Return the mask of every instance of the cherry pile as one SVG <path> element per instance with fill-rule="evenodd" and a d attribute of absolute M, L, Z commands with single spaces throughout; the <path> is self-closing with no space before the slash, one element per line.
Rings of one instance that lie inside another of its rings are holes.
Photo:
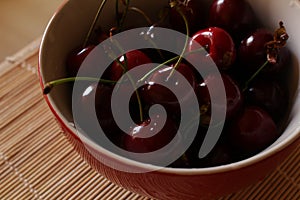
<path fill-rule="evenodd" d="M 162 80 L 166 80 L 180 90 L 182 94 L 181 102 L 188 105 L 191 92 L 195 93 L 198 99 L 201 116 L 197 134 L 193 142 L 183 155 L 169 166 L 184 168 L 217 166 L 234 162 L 253 156 L 271 145 L 280 135 L 284 127 L 288 111 L 285 106 L 290 102 L 285 75 L 290 65 L 290 52 L 285 46 L 288 36 L 283 23 L 279 21 L 278 29 L 272 31 L 261 25 L 247 1 L 243 0 L 215 0 L 211 3 L 209 12 L 203 12 L 203 6 L 201 1 L 189 0 L 171 0 L 162 12 L 159 22 L 151 22 L 143 11 L 138 8 L 130 6 L 130 1 L 117 1 L 119 9 L 116 18 L 116 24 L 110 31 L 104 31 L 93 25 L 84 45 L 71 53 L 67 59 L 66 66 L 70 77 L 75 77 L 83 61 L 98 44 L 117 33 L 129 29 L 123 25 L 129 12 L 136 11 L 150 23 L 152 27 L 163 27 L 173 29 L 188 35 L 191 39 L 185 48 L 187 52 L 195 51 L 195 42 L 200 44 L 215 63 L 220 72 L 225 87 L 227 107 L 225 125 L 220 138 L 212 151 L 206 157 L 199 159 L 198 154 L 211 119 L 211 99 L 207 85 L 214 85 L 216 80 L 216 74 L 210 74 L 203 78 L 188 61 L 179 56 L 165 51 L 154 49 L 142 49 L 129 51 L 111 64 L 100 78 L 94 76 L 95 65 L 89 65 L 84 72 L 85 77 L 95 78 L 95 81 L 83 81 L 82 90 L 77 96 L 78 100 L 78 108 L 85 119 L 89 120 L 90 114 L 94 110 L 88 105 L 94 105 L 99 123 L 107 136 L 112 142 L 121 148 L 131 152 L 144 153 L 155 151 L 167 145 L 174 137 L 178 130 L 181 113 L 179 101 L 175 95 L 167 88 L 157 83 Z M 114 87 L 118 87 L 118 93 L 128 93 L 129 89 L 134 86 L 129 77 L 123 79 L 121 84 L 115 84 L 122 76 L 126 72 L 138 66 L 152 62 L 159 63 L 167 63 L 167 66 L 161 67 L 146 75 L 144 86 L 135 89 L 137 90 L 131 96 L 129 103 L 130 116 L 136 124 L 128 128 L 127 135 L 120 129 L 114 120 L 110 104 Z M 150 119 L 149 110 L 155 104 L 160 104 L 166 109 L 167 119 L 162 125 L 161 113 L 156 113 Z M 180 79 L 175 74 L 171 76 L 173 70 L 180 72 L 192 87 L 194 91 L 186 91 L 181 85 Z M 46 85 L 45 94 L 58 82 L 52 81 Z M 203 56 L 200 60 L 196 53 L 190 57 L 204 63 Z M 163 125 L 159 133 L 153 136 L 150 134 Z M 177 133 L 188 138 L 189 131 Z M 88 131 L 89 125 L 82 124 L 81 129 Z M 147 135 L 152 137 L 147 138 L 139 137 L 141 135 Z M 66 81 L 75 80 L 67 77 Z"/>

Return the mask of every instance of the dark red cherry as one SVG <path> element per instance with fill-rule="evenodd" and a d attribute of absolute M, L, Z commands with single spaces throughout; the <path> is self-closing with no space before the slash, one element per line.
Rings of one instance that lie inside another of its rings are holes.
<path fill-rule="evenodd" d="M 99 31 L 96 31 L 96 44 L 98 44 L 109 38 L 109 37 L 106 33 L 101 30 L 97 30 Z"/>
<path fill-rule="evenodd" d="M 282 120 L 286 113 L 287 112 L 288 98 L 287 90 L 282 86 L 282 84 L 275 80 L 266 79 L 264 78 L 265 79 L 260 79 L 253 81 L 253 82 L 247 90 L 246 97 L 247 95 L 247 100 L 249 104 L 259 106 L 266 110 L 268 112 L 275 122 Z"/>
<path fill-rule="evenodd" d="M 223 142 L 218 142 L 216 145 L 209 154 L 205 157 L 201 159 L 198 159 L 197 163 L 196 161 L 196 166 L 203 167 L 211 167 L 223 165 L 231 163 L 235 160 L 235 157 L 232 149 L 230 146 L 230 144 Z"/>
<path fill-rule="evenodd" d="M 121 144 L 120 138 L 123 133 L 115 121 L 114 118 L 111 107 L 112 96 L 113 90 L 115 86 L 106 84 L 96 83 L 90 84 L 86 83 L 82 83 L 82 89 L 76 91 L 76 97 L 78 98 L 77 109 L 79 109 L 79 117 L 76 119 L 82 119 L 77 122 L 81 129 L 90 133 L 96 132 L 98 123 L 106 135 L 109 139 L 117 145 Z M 131 117 L 134 122 L 140 122 L 139 109 L 135 94 L 134 92 L 131 96 L 128 107 L 130 115 L 126 117 Z M 128 86 L 126 82 L 118 88 L 117 92 L 122 93 L 128 92 Z M 92 119 L 95 117 L 96 115 L 97 119 Z M 121 102 L 124 99 L 120 99 Z M 130 126 L 128 123 L 128 129 Z"/>
<path fill-rule="evenodd" d="M 235 149 L 238 154 L 245 156 L 250 156 L 255 154 L 261 151 L 266 148 L 274 142 L 278 138 L 279 134 L 276 126 L 274 122 L 268 113 L 262 109 L 258 107 L 250 106 L 251 107 L 246 107 L 241 115 L 235 119 L 229 127 L 229 131 L 228 132 L 229 136 L 229 140 L 231 144 Z"/>
<path fill-rule="evenodd" d="M 76 122 L 77 126 L 88 134 L 92 134 L 97 130 L 97 126 L 100 125 L 107 136 L 110 140 L 115 140 L 120 131 L 116 125 L 112 115 L 110 103 L 113 87 L 108 85 L 94 83 L 92 84 L 82 83 L 82 89 L 78 89 L 78 91 L 74 91 L 78 99 L 78 101 L 74 109 L 77 109 L 78 115 L 77 113 Z"/>
<path fill-rule="evenodd" d="M 275 75 L 279 75 L 280 73 L 284 73 L 284 71 L 287 71 L 289 67 L 291 59 L 291 54 L 288 48 L 284 47 L 282 48 L 280 48 L 277 57 L 277 62 L 273 64 L 274 63 L 268 63 L 268 65 L 262 70 L 263 74 Z"/>
<path fill-rule="evenodd" d="M 146 120 L 142 123 L 131 128 L 128 133 L 124 136 L 123 141 L 123 145 L 126 150 L 131 152 L 140 153 L 147 153 L 155 151 L 160 149 L 167 145 L 173 139 L 177 132 L 177 126 L 174 122 L 167 118 L 166 121 L 162 120 L 160 114 L 155 114 L 151 120 L 150 119 Z"/>
<path fill-rule="evenodd" d="M 180 115 L 180 111 L 175 111 L 179 109 L 179 101 L 185 104 L 189 104 L 189 101 L 194 90 L 197 84 L 195 75 L 193 69 L 188 65 L 181 62 L 178 66 L 176 70 L 178 74 L 175 73 L 170 76 L 174 68 L 174 63 L 170 66 L 166 66 L 160 69 L 155 72 L 147 79 L 146 84 L 142 87 L 141 91 L 141 95 L 143 99 L 146 103 L 148 105 L 160 104 L 164 106 L 167 110 L 173 113 L 176 113 Z M 180 94 L 179 99 L 175 96 L 174 91 L 176 91 Z M 183 79 L 188 81 L 189 85 L 183 85 Z M 160 83 L 165 83 L 163 87 Z M 183 77 L 180 77 L 179 74 L 180 73 Z"/>
<path fill-rule="evenodd" d="M 189 51 L 197 50 L 194 43 L 196 42 L 205 48 L 209 55 L 215 63 L 219 69 L 224 70 L 228 69 L 231 67 L 235 60 L 236 56 L 236 52 L 234 43 L 230 35 L 223 29 L 216 27 L 209 27 L 211 28 L 204 29 L 199 31 L 192 36 L 192 39 L 189 45 Z M 191 54 L 191 58 L 196 60 L 198 55 L 197 52 L 195 55 Z M 199 62 L 203 62 L 203 57 L 199 56 L 198 60 Z"/>
<path fill-rule="evenodd" d="M 232 149 L 229 144 L 224 142 L 219 142 L 221 143 L 217 143 L 216 145 L 210 153 L 208 154 L 207 159 L 208 161 L 207 166 L 211 166 L 210 167 L 214 166 L 218 166 L 228 164 L 233 162 L 235 158 L 234 159 L 234 154 Z"/>
<path fill-rule="evenodd" d="M 224 29 L 232 35 L 235 41 L 238 41 L 244 38 L 247 33 L 254 29 L 256 21 L 254 12 L 248 2 L 244 0 L 214 0 L 210 7 L 209 18 L 209 26 L 216 26 Z"/>
<path fill-rule="evenodd" d="M 239 87 L 235 81 L 229 76 L 225 74 L 222 74 L 222 79 L 225 89 L 227 106 L 226 104 L 226 118 L 227 120 L 232 118 L 241 110 L 243 103 L 243 95 L 241 92 Z M 200 83 L 198 85 L 196 90 L 200 105 L 201 108 L 201 105 L 204 110 L 206 105 L 207 107 L 208 111 L 204 114 L 203 118 L 204 120 L 206 115 L 210 115 L 210 111 L 212 102 L 210 96 L 207 85 L 214 86 L 214 90 L 218 93 L 217 91 L 222 89 L 216 86 L 217 78 L 215 75 L 209 75 Z M 215 105 L 216 107 L 220 107 L 221 108 L 225 106 L 223 105 Z"/>
<path fill-rule="evenodd" d="M 184 164 L 188 166 L 199 167 L 209 167 L 216 166 L 230 163 L 235 160 L 234 159 L 234 155 L 230 146 L 230 145 L 222 134 L 218 141 L 210 152 L 203 158 L 199 158 L 199 153 L 200 149 L 203 144 L 204 138 L 205 137 L 207 133 L 208 127 L 200 126 L 199 126 L 197 134 L 191 145 L 184 155 L 179 161 Z"/>
<path fill-rule="evenodd" d="M 135 67 L 145 64 L 151 63 L 151 59 L 145 54 L 142 51 L 138 50 L 134 50 L 126 53 L 126 61 L 124 55 L 118 58 L 118 61 L 120 62 L 114 61 L 112 64 L 108 69 L 107 75 L 109 80 L 117 81 L 121 78 L 124 73 L 125 72 L 130 70 L 134 68 Z M 124 69 L 123 70 L 123 65 L 126 68 Z M 121 62 L 122 64 L 122 65 L 120 64 Z"/>
<path fill-rule="evenodd" d="M 204 26 L 205 20 L 205 16 L 203 10 L 203 3 L 202 1 L 192 0 L 187 1 L 185 0 L 175 0 L 172 2 L 176 2 L 176 6 L 172 7 L 170 11 L 170 23 L 172 28 L 180 32 L 185 33 L 187 32 L 186 27 L 186 25 L 183 19 L 183 18 L 178 11 L 179 9 L 186 18 L 188 23 L 190 33 L 194 33 L 198 30 L 203 28 Z"/>
<path fill-rule="evenodd" d="M 246 70 L 253 73 L 254 72 L 258 70 L 267 60 L 267 56 L 265 44 L 270 41 L 273 40 L 273 34 L 269 30 L 263 29 L 258 29 L 241 41 L 240 46 L 238 52 L 239 63 L 239 67 L 241 67 Z"/>
<path fill-rule="evenodd" d="M 95 45 L 90 45 L 82 49 L 76 50 L 69 55 L 67 59 L 67 69 L 70 76 L 76 76 L 78 72 L 81 65 L 86 58 L 89 54 L 95 47 Z M 91 66 L 90 65 L 91 69 L 86 69 L 87 73 L 89 72 L 87 71 L 92 71 L 92 68 L 96 66 Z"/>

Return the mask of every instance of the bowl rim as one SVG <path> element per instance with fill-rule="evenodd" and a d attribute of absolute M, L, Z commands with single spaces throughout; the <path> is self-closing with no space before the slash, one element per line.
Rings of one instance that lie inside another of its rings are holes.
<path fill-rule="evenodd" d="M 259 153 L 246 159 L 228 164 L 218 166 L 202 168 L 182 168 L 160 167 L 155 166 L 151 164 L 144 163 L 130 159 L 125 157 L 109 151 L 98 145 L 93 141 L 82 135 L 80 137 L 75 134 L 78 133 L 73 126 L 71 126 L 67 119 L 62 115 L 51 97 L 47 95 L 44 95 L 44 99 L 52 112 L 63 129 L 71 134 L 82 142 L 84 142 L 94 149 L 100 152 L 107 157 L 112 158 L 120 162 L 129 166 L 139 167 L 142 169 L 146 169 L 150 171 L 156 171 L 169 174 L 184 175 L 204 175 L 222 173 L 240 169 L 256 164 L 266 159 L 283 150 L 298 139 L 300 138 L 300 127 L 296 127 L 291 134 L 287 137 L 281 142 L 271 147 L 266 149 Z M 39 49 L 38 62 L 38 73 L 41 90 L 45 85 L 44 81 L 43 66 L 43 56 L 46 52 L 45 47 L 45 41 L 47 40 L 50 28 L 58 17 L 61 12 L 69 1 L 68 0 L 64 0 L 54 13 L 48 23 L 42 37 Z M 296 103 L 300 105 L 300 93 L 295 91 L 295 98 L 293 102 L 293 108 Z M 299 82 L 298 84 L 298 90 L 299 92 Z"/>

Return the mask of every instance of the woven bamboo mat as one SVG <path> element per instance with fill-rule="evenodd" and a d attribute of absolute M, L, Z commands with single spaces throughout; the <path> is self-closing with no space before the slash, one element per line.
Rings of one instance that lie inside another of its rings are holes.
<path fill-rule="evenodd" d="M 147 199 L 131 192 L 125 190 L 113 184 L 94 171 L 83 161 L 79 155 L 75 153 L 60 129 L 43 99 L 39 85 L 37 73 L 38 49 L 40 39 L 38 39 L 15 55 L 6 59 L 0 66 L 0 199 L 95 199 L 140 200 Z M 300 199 L 300 146 L 276 171 L 260 182 L 234 194 L 221 198 L 223 200 L 262 199 Z"/>

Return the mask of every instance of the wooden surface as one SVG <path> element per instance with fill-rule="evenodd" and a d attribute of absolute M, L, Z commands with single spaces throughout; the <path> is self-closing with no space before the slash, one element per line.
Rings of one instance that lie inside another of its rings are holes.
<path fill-rule="evenodd" d="M 0 200 L 13 199 L 84 199 L 100 199 L 105 200 L 109 199 L 124 200 L 146 200 L 146 198 L 125 190 L 113 184 L 89 167 L 74 150 L 62 133 L 53 116 L 43 98 L 38 79 L 37 72 L 38 49 L 39 38 L 9 59 L 0 64 L 0 181 Z M 300 200 L 300 146 L 276 171 L 257 184 L 248 187 L 235 194 L 230 195 L 220 199 L 225 200 L 242 200 L 247 199 L 251 200 L 262 199 L 268 200 L 287 199 Z"/>
<path fill-rule="evenodd" d="M 48 22 L 53 14 L 59 6 L 64 0 L 0 0 L 0 64 L 5 58 L 10 56 L 23 47 L 42 34 Z"/>

